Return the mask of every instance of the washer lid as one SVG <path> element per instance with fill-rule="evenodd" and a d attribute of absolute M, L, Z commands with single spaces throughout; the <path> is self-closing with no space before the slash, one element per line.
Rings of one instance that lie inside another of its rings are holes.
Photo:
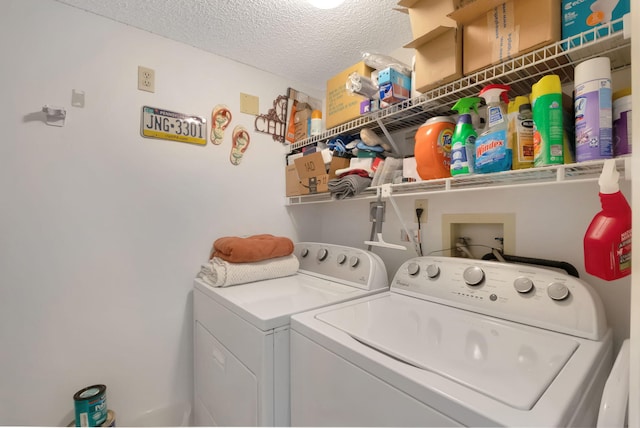
<path fill-rule="evenodd" d="M 212 287 L 207 285 L 199 279 L 195 279 L 195 286 L 260 329 L 264 331 L 290 324 L 290 315 L 371 294 L 374 292 L 345 285 L 332 281 L 300 273 L 291 276 L 226 287 Z"/>
<path fill-rule="evenodd" d="M 578 342 L 568 336 L 405 296 L 392 293 L 383 297 L 317 314 L 316 318 L 343 331 L 364 344 L 413 366 L 436 373 L 514 408 L 525 410 L 531 409 L 567 362 L 578 346 Z"/>

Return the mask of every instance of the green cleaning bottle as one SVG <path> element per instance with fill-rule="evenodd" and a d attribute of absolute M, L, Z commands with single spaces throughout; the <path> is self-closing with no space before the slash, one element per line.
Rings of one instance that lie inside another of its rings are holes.
<path fill-rule="evenodd" d="M 466 97 L 457 101 L 452 110 L 458 112 L 459 116 L 452 139 L 450 171 L 452 176 L 459 175 L 469 174 L 473 173 L 475 142 L 477 134 L 472 124 L 472 119 L 470 113 L 472 109 L 477 113 L 477 105 L 482 99 L 478 97 Z"/>
<path fill-rule="evenodd" d="M 543 77 L 532 86 L 531 99 L 533 118 L 534 166 L 541 166 L 564 164 L 564 139 L 563 114 L 561 81 L 558 75 L 548 75 Z"/>

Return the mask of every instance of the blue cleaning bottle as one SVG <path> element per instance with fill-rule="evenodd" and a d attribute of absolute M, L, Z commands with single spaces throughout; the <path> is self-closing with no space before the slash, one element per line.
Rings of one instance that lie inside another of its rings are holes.
<path fill-rule="evenodd" d="M 487 108 L 487 123 L 486 128 L 475 141 L 475 172 L 480 173 L 489 173 L 510 170 L 512 163 L 512 149 L 509 145 L 509 140 L 507 136 L 508 127 L 507 112 L 505 106 L 509 101 L 506 92 L 511 89 L 508 85 L 495 84 L 484 87 L 479 95 L 486 100 Z"/>

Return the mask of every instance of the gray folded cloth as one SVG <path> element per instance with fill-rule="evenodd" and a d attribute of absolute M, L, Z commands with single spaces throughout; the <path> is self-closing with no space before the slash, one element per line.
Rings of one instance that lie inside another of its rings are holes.
<path fill-rule="evenodd" d="M 344 198 L 355 196 L 370 186 L 372 179 L 367 177 L 363 177 L 356 174 L 350 174 L 341 178 L 329 180 L 328 184 L 328 188 L 331 193 L 333 199 L 346 199 Z"/>

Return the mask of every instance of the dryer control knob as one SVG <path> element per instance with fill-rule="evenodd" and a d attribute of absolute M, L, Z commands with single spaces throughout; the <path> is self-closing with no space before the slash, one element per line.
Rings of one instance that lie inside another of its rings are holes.
<path fill-rule="evenodd" d="M 524 294 L 530 292 L 534 287 L 533 281 L 529 278 L 525 277 L 519 277 L 514 280 L 514 287 L 518 293 Z"/>
<path fill-rule="evenodd" d="M 463 277 L 467 285 L 472 286 L 476 286 L 482 283 L 485 277 L 483 270 L 477 266 L 472 266 L 465 269 L 463 273 Z"/>
<path fill-rule="evenodd" d="M 352 256 L 349 261 L 351 267 L 355 268 L 356 267 L 357 267 L 360 262 L 360 259 L 356 256 Z"/>
<path fill-rule="evenodd" d="M 439 276 L 440 272 L 440 267 L 434 264 L 431 264 L 427 266 L 426 271 L 427 275 L 429 278 L 434 279 Z"/>
<path fill-rule="evenodd" d="M 301 257 L 304 258 L 308 256 L 309 252 L 310 251 L 306 248 L 303 248 L 301 251 Z"/>
<path fill-rule="evenodd" d="M 328 250 L 323 248 L 323 249 L 318 250 L 317 257 L 318 260 L 320 261 L 324 261 L 328 256 Z"/>
<path fill-rule="evenodd" d="M 554 300 L 559 301 L 563 300 L 569 297 L 570 293 L 568 288 L 564 283 L 555 282 L 550 284 L 547 288 L 547 293 L 550 298 Z"/>
<path fill-rule="evenodd" d="M 411 276 L 417 276 L 420 270 L 420 266 L 418 263 L 412 262 L 407 266 L 407 268 L 408 274 Z"/>
<path fill-rule="evenodd" d="M 348 257 L 344 254 L 340 254 L 337 259 L 338 264 L 342 265 L 346 262 L 347 258 Z"/>

